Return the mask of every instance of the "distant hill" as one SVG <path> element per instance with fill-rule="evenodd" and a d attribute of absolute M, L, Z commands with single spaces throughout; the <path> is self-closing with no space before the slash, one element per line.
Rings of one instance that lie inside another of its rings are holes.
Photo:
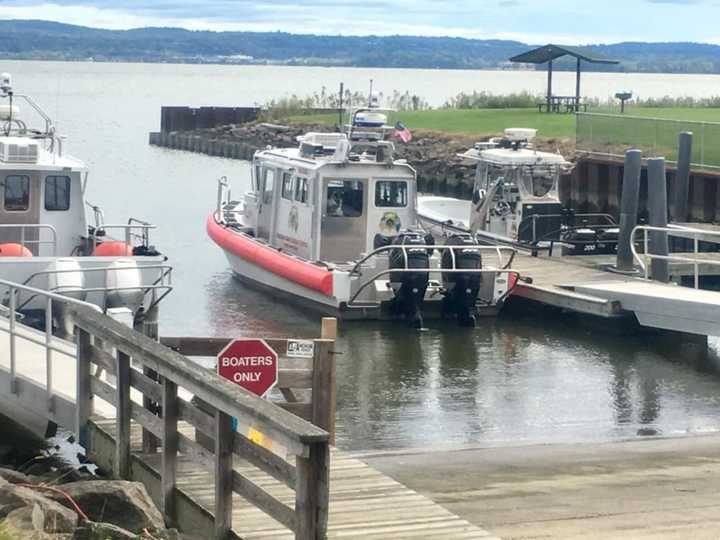
<path fill-rule="evenodd" d="M 1 20 L 0 25 L 0 58 L 21 59 L 208 63 L 238 63 L 333 66 L 478 69 L 508 68 L 507 59 L 532 46 L 517 41 L 408 36 L 335 36 L 297 35 L 279 32 L 226 32 L 192 31 L 175 28 L 143 28 L 124 31 L 97 29 L 45 21 L 25 20 Z M 626 42 L 608 45 L 587 45 L 588 49 L 602 55 L 623 61 L 619 66 L 588 66 L 588 69 L 642 72 L 697 73 L 720 73 L 720 46 L 695 43 L 655 43 Z M 559 63 L 558 68 L 572 68 L 572 63 Z"/>

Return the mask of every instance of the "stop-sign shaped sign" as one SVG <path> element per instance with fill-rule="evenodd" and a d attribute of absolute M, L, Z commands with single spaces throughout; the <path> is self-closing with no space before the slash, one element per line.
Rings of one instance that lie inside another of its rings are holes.
<path fill-rule="evenodd" d="M 217 356 L 217 371 L 219 375 L 262 397 L 278 382 L 278 355 L 263 339 L 236 339 L 229 343 Z"/>

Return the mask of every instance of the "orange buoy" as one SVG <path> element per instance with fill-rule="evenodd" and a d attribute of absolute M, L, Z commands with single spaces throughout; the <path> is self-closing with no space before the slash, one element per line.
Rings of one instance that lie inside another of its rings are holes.
<path fill-rule="evenodd" d="M 97 245 L 93 253 L 93 256 L 133 256 L 133 247 L 121 241 L 108 241 Z"/>
<path fill-rule="evenodd" d="M 0 257 L 33 257 L 32 252 L 26 247 L 16 243 L 4 243 L 0 245 Z"/>

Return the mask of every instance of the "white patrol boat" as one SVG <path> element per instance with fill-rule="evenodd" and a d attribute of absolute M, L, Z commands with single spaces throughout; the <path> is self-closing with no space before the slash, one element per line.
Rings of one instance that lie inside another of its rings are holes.
<path fill-rule="evenodd" d="M 345 318 L 401 318 L 421 327 L 424 317 L 446 314 L 468 325 L 474 324 L 477 315 L 495 313 L 511 291 L 518 276 L 510 268 L 514 249 L 481 247 L 467 232 L 450 236 L 441 246 L 417 226 L 415 171 L 404 161 L 394 159 L 394 144 L 385 137 L 393 128 L 368 126 L 366 110 L 355 112 L 348 133 L 309 133 L 298 138 L 298 148 L 257 151 L 252 162 L 252 189 L 240 200 L 231 200 L 226 179 L 219 182 L 217 208 L 207 219 L 207 234 L 223 249 L 236 276 L 278 294 Z"/>
<path fill-rule="evenodd" d="M 171 289 L 171 268 L 165 263 L 166 259 L 150 245 L 149 234 L 154 225 L 132 218 L 121 224 L 105 223 L 102 211 L 86 202 L 84 196 L 88 183 L 88 171 L 83 162 L 64 154 L 61 139 L 56 133 L 51 120 L 30 97 L 14 92 L 9 73 L 0 75 L 0 279 L 94 303 L 104 310 L 122 311 L 124 320 L 130 323 L 130 313 L 136 322 L 147 314 Z M 0 286 L 0 299 L 3 305 L 23 313 L 26 323 L 32 323 L 36 314 L 42 325 L 45 300 L 18 290 L 10 297 L 8 285 Z M 27 106 L 44 124 L 41 129 L 31 129 L 27 124 L 19 106 Z M 89 225 L 86 215 L 88 208 L 95 221 Z"/>
<path fill-rule="evenodd" d="M 505 130 L 505 136 L 477 144 L 459 157 L 477 164 L 471 202 L 447 197 L 419 196 L 419 219 L 424 227 L 436 234 L 451 232 L 471 232 L 482 243 L 508 245 L 537 252 L 546 251 L 551 255 L 554 244 L 560 244 L 564 254 L 581 254 L 612 253 L 616 250 L 619 228 L 610 214 L 590 213 L 580 214 L 563 207 L 559 198 L 559 177 L 571 171 L 572 165 L 559 154 L 539 151 L 533 148 L 532 141 L 537 133 L 535 129 L 512 128 Z"/>

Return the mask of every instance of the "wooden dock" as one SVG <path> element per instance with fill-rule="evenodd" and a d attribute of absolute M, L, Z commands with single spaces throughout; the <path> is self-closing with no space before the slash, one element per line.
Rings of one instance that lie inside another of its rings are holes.
<path fill-rule="evenodd" d="M 462 519 L 426 497 L 408 488 L 343 451 L 333 448 L 330 454 L 330 497 L 327 538 L 360 539 L 465 539 L 498 540 L 485 530 Z M 233 494 L 232 533 L 238 537 L 247 540 L 292 540 L 295 534 L 238 495 Z M 214 475 L 193 460 L 181 456 L 178 461 L 177 488 L 191 501 L 210 514 L 214 513 Z M 267 492 L 276 499 L 288 505 L 293 504 L 295 493 L 284 484 L 237 457 L 234 461 L 234 470 Z M 146 454 L 141 452 L 141 431 L 139 425 L 133 424 L 131 431 L 133 454 L 159 476 L 161 465 L 161 453 Z M 95 418 L 94 422 L 110 436 L 115 430 L 115 419 Z M 191 440 L 195 438 L 194 428 L 187 423 L 179 425 L 179 431 Z"/>

